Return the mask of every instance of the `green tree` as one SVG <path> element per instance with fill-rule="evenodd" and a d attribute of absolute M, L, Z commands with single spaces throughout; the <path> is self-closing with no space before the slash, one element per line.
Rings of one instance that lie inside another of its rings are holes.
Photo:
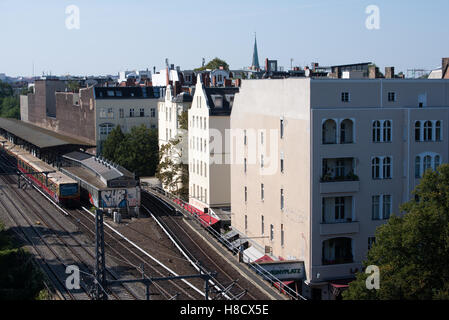
<path fill-rule="evenodd" d="M 195 69 L 195 71 L 203 71 L 207 69 L 213 70 L 218 69 L 220 68 L 218 67 L 222 67 L 226 70 L 229 70 L 229 65 L 223 60 L 217 57 L 212 60 L 208 62 L 205 66 Z"/>
<path fill-rule="evenodd" d="M 120 125 L 118 125 L 112 130 L 108 136 L 108 137 L 104 142 L 102 146 L 102 155 L 106 158 L 114 162 L 117 162 L 117 157 L 116 152 L 121 144 L 125 141 L 125 136 L 121 129 Z"/>
<path fill-rule="evenodd" d="M 74 80 L 69 80 L 67 84 L 67 88 L 72 92 L 77 93 L 79 91 L 80 87 L 80 83 L 78 81 Z"/>
<path fill-rule="evenodd" d="M 36 268 L 32 261 L 32 256 L 27 252 L 18 246 L 1 223 L 0 224 L 0 300 L 32 300 L 37 299 L 42 292 L 44 276 L 40 270 Z"/>
<path fill-rule="evenodd" d="M 359 273 L 356 280 L 351 283 L 348 290 L 342 294 L 344 299 L 379 299 L 386 300 L 409 299 L 449 299 L 449 236 L 449 164 L 444 164 L 439 167 L 437 171 L 427 170 L 420 182 L 414 191 L 415 199 L 403 204 L 400 209 L 405 213 L 401 216 L 393 215 L 386 224 L 379 227 L 376 232 L 376 242 L 368 253 L 364 266 L 375 265 L 379 267 L 380 275 L 380 290 L 368 290 L 365 285 L 368 274 Z"/>
<path fill-rule="evenodd" d="M 14 118 L 19 119 L 20 117 L 20 106 L 19 97 L 15 95 L 11 85 L 5 82 L 0 81 L 0 117 L 10 118 Z"/>
<path fill-rule="evenodd" d="M 132 128 L 130 133 L 125 134 L 122 140 L 120 132 L 122 131 L 116 128 L 114 134 L 110 133 L 103 146 L 107 148 L 102 153 L 104 157 L 120 165 L 130 171 L 135 173 L 137 177 L 146 176 L 154 176 L 155 174 L 158 161 L 158 135 L 156 129 L 148 129 L 143 123 L 141 126 L 137 126 Z"/>

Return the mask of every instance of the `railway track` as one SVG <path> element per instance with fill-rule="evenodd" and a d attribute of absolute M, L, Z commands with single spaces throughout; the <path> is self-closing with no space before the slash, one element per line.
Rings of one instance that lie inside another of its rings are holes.
<path fill-rule="evenodd" d="M 165 277 L 170 275 L 158 265 L 149 261 L 146 257 L 136 250 L 120 237 L 105 228 L 105 249 L 107 257 L 107 262 L 112 260 L 117 263 L 116 269 L 126 269 L 127 273 L 121 277 L 129 279 L 131 274 L 135 278 L 143 277 L 139 269 L 144 266 L 146 274 L 152 274 L 150 276 Z M 27 208 L 33 208 L 32 211 L 36 218 L 51 230 L 51 226 L 57 226 L 67 234 L 71 235 L 76 232 L 73 226 L 82 227 L 84 233 L 89 235 L 91 239 L 95 240 L 95 220 L 81 210 L 63 210 L 68 217 L 63 217 L 60 212 L 56 213 L 56 218 L 53 210 L 46 208 L 30 194 L 28 190 L 21 190 L 20 192 L 27 193 L 29 201 L 26 197 L 21 198 L 21 202 L 25 204 Z M 153 283 L 152 288 L 157 288 L 152 293 L 153 298 L 168 299 L 178 298 L 195 300 L 202 299 L 205 295 L 196 287 L 201 287 L 202 283 L 197 281 L 195 288 L 190 282 L 184 281 L 191 287 L 185 287 L 178 283 L 180 281 L 168 281 L 168 284 L 161 285 L 157 283 Z M 67 241 L 67 239 L 63 239 L 56 233 L 52 234 L 67 248 L 76 259 L 76 262 L 72 263 L 82 267 L 82 272 L 87 275 L 94 273 L 92 267 L 95 262 L 95 257 L 93 252 L 93 245 L 88 243 L 81 243 L 79 240 L 72 236 L 70 240 L 72 246 L 85 249 L 83 253 L 76 252 Z M 139 284 L 123 284 L 122 286 L 127 293 L 111 291 L 107 293 L 115 299 L 136 299 L 145 297 L 144 286 Z M 109 276 L 109 280 L 118 280 L 120 277 L 113 271 L 111 266 L 107 264 L 107 271 Z M 72 227 L 63 226 L 61 221 L 68 218 L 72 218 Z M 10 184 L 14 183 L 9 176 L 2 179 L 7 179 Z M 85 262 L 87 255 L 90 262 Z M 49 206 L 54 206 L 49 203 L 45 202 Z M 141 292 L 136 294 L 136 290 Z M 90 246 L 89 250 L 86 246 Z"/>
<path fill-rule="evenodd" d="M 192 260 L 198 262 L 200 267 L 205 271 L 216 271 L 217 275 L 213 280 L 222 291 L 226 291 L 229 299 L 234 299 L 237 297 L 247 300 L 266 300 L 268 297 L 246 279 L 222 257 L 209 248 L 207 248 L 208 245 L 204 243 L 204 240 L 189 232 L 187 226 L 183 220 L 183 216 L 174 216 L 172 207 L 154 195 L 148 192 L 142 192 L 142 206 L 156 208 L 152 212 L 161 223 L 169 230 L 172 236 L 186 252 L 188 252 Z"/>
<path fill-rule="evenodd" d="M 108 231 L 106 226 L 104 229 L 105 237 L 105 244 L 106 252 L 109 253 L 107 258 L 118 259 L 116 260 L 124 262 L 133 268 L 133 274 L 136 276 L 142 276 L 138 269 L 139 269 L 143 266 L 146 274 L 151 274 L 151 276 L 165 277 L 169 275 L 168 272 L 156 263 L 152 262 L 144 255 L 122 238 L 116 234 Z M 200 289 L 194 290 L 190 287 L 184 287 L 180 285 L 179 281 L 167 281 L 168 283 L 163 286 L 156 283 L 153 284 L 159 292 L 161 297 L 167 299 L 172 299 L 176 297 L 183 300 L 197 300 L 205 297 L 199 293 Z M 74 218 L 79 220 L 85 230 L 93 235 L 95 234 L 90 226 L 95 226 L 95 220 L 81 210 L 77 209 L 68 211 Z M 196 282 L 196 286 L 201 285 L 201 283 Z"/>
<path fill-rule="evenodd" d="M 56 289 L 57 289 L 61 298 L 67 300 L 86 300 L 91 299 L 88 288 L 83 284 L 80 290 L 71 291 L 67 289 L 65 281 L 67 277 L 65 271 L 68 264 L 64 262 L 60 255 L 47 240 L 40 230 L 36 226 L 24 211 L 12 198 L 6 191 L 9 188 L 7 184 L 2 190 L 2 194 L 0 201 L 1 206 L 13 222 L 20 230 L 19 236 L 31 245 L 33 249 L 40 258 L 38 262 L 46 273 Z M 16 216 L 11 211 L 12 207 L 20 216 Z M 0 180 L 7 182 L 3 175 Z M 23 225 L 27 226 L 26 230 Z"/>

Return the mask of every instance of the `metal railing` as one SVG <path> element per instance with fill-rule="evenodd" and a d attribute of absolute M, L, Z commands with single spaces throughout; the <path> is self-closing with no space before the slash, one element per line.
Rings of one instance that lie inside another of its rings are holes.
<path fill-rule="evenodd" d="M 147 185 L 148 186 L 142 186 L 142 191 L 151 193 L 152 194 L 157 193 L 171 200 L 170 205 L 179 210 L 185 217 L 186 215 L 202 225 L 212 236 L 235 255 L 241 254 L 242 258 L 245 257 L 251 262 L 251 258 L 242 251 L 241 248 L 237 248 L 231 244 L 231 242 L 224 238 L 222 234 L 210 226 L 206 225 L 204 220 L 198 217 L 198 215 L 190 211 L 186 207 L 191 207 L 191 205 L 180 199 L 176 196 L 166 191 L 159 187 Z M 248 263 L 247 266 L 258 274 L 262 275 L 263 279 L 267 281 L 274 286 L 278 285 L 280 292 L 284 292 L 289 298 L 296 300 L 305 300 L 307 299 L 289 287 L 282 284 L 282 281 L 256 263 Z M 151 192 L 151 190 L 155 191 Z"/>

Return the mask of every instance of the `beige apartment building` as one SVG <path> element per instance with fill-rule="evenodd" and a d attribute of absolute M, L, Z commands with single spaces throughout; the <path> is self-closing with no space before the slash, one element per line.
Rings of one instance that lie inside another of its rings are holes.
<path fill-rule="evenodd" d="M 192 104 L 188 113 L 189 171 L 189 203 L 199 209 L 210 208 L 226 208 L 230 206 L 231 199 L 230 190 L 230 175 L 229 148 L 225 148 L 230 126 L 230 116 L 235 94 L 240 89 L 228 87 L 204 87 L 199 74 L 197 81 Z"/>
<path fill-rule="evenodd" d="M 243 82 L 240 92 L 236 95 L 230 123 L 231 131 L 243 133 L 233 135 L 231 179 L 232 228 L 249 241 L 250 245 L 277 260 L 297 260 L 305 262 L 305 276 L 299 289 L 305 297 L 316 299 L 335 299 L 361 268 L 369 247 L 374 241 L 376 228 L 385 223 L 392 214 L 401 214 L 399 206 L 412 198 L 412 192 L 426 169 L 434 169 L 449 159 L 449 80 L 402 80 L 394 79 L 356 80 L 299 78 L 272 80 L 249 80 Z"/>
<path fill-rule="evenodd" d="M 181 161 L 187 164 L 188 162 L 188 148 L 186 132 L 181 127 L 181 117 L 183 113 L 188 111 L 192 103 L 192 96 L 186 92 L 182 92 L 178 94 L 174 93 L 174 89 L 171 85 L 167 85 L 165 97 L 158 102 L 158 128 L 159 150 L 173 139 L 180 139 L 181 142 L 171 154 L 172 160 L 175 164 Z M 162 182 L 162 187 L 167 191 L 172 192 L 176 190 L 172 190 Z M 183 187 L 178 183 L 177 190 Z M 176 175 L 172 180 L 177 180 Z"/>

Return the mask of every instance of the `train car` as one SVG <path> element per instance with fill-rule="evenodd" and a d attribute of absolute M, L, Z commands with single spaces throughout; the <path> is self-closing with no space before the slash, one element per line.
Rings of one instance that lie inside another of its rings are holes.
<path fill-rule="evenodd" d="M 32 172 L 55 171 L 55 168 L 54 168 L 30 154 L 21 153 L 17 155 L 17 168 L 22 172 L 46 193 L 50 197 L 57 203 L 69 208 L 78 207 L 80 204 L 80 191 L 78 182 L 64 174 L 58 171 L 46 175 L 41 173 L 35 174 L 29 174 Z"/>

